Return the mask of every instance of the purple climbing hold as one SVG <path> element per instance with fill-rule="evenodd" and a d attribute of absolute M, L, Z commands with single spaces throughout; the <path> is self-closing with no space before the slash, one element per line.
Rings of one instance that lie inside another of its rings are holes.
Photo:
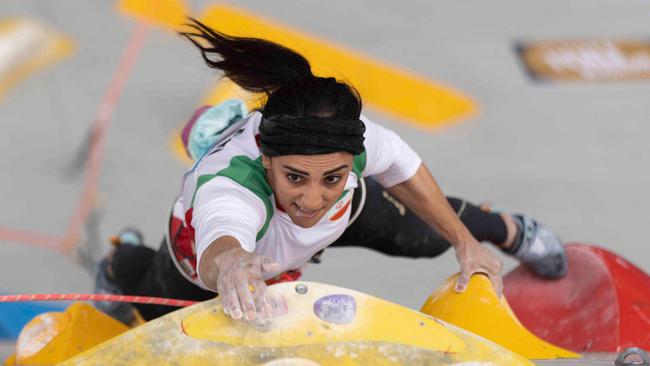
<path fill-rule="evenodd" d="M 350 323 L 355 318 L 356 312 L 356 300 L 351 296 L 343 294 L 335 294 L 322 297 L 317 300 L 314 305 L 314 312 L 318 318 L 327 322 L 338 324 L 343 324 Z"/>

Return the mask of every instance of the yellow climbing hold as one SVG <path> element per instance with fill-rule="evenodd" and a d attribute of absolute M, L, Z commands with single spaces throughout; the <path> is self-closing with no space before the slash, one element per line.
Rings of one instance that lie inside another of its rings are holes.
<path fill-rule="evenodd" d="M 218 299 L 209 301 L 179 310 L 135 328 L 62 364 L 66 366 L 75 365 L 196 365 L 217 364 L 223 366 L 257 365 L 276 366 L 405 365 L 410 364 L 453 365 L 532 366 L 531 362 L 503 348 L 451 325 L 416 311 L 355 291 L 323 284 L 306 282 L 288 282 L 270 286 L 268 290 L 275 295 L 283 296 L 288 306 L 288 312 L 281 316 L 263 321 L 248 322 L 243 320 L 234 321 L 225 316 Z"/>
<path fill-rule="evenodd" d="M 183 320 L 183 328 L 189 336 L 238 346 L 257 347 L 278 347 L 294 345 L 305 345 L 324 344 L 330 342 L 344 342 L 367 341 L 397 343 L 440 352 L 460 353 L 465 347 L 465 343 L 445 327 L 434 320 L 409 309 L 353 291 L 340 289 L 335 292 L 328 286 L 310 284 L 308 293 L 300 294 L 295 291 L 287 291 L 283 293 L 288 306 L 289 316 L 276 317 L 267 321 L 250 323 L 234 320 L 220 311 L 206 310 L 195 314 Z M 333 295 L 329 308 L 348 306 L 351 315 L 352 307 L 356 308 L 354 316 L 348 322 L 339 324 L 322 320 L 314 311 L 316 301 L 329 295 Z"/>
<path fill-rule="evenodd" d="M 443 285 L 433 292 L 422 307 L 422 312 L 443 320 L 490 340 L 508 349 L 529 359 L 579 358 L 579 355 L 551 344 L 537 337 L 527 330 L 518 320 L 510 308 L 504 297 L 498 298 L 488 278 L 484 275 L 473 275 L 469 285 L 464 293 L 455 293 L 454 286 L 458 275 L 452 276 Z"/>
<path fill-rule="evenodd" d="M 33 319 L 22 329 L 16 344 L 16 352 L 14 356 L 15 364 L 20 365 L 52 365 L 66 360 L 88 349 L 92 348 L 113 337 L 127 331 L 128 327 L 104 314 L 87 304 L 83 303 L 74 303 L 64 312 L 50 312 L 39 315 Z"/>

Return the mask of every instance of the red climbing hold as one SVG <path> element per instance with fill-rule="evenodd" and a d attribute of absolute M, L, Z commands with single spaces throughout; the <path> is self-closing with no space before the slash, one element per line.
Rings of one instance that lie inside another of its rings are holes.
<path fill-rule="evenodd" d="M 634 346 L 650 350 L 650 276 L 619 256 L 602 248 L 583 244 L 568 244 L 566 248 L 570 268 L 564 278 L 557 280 L 542 280 L 520 266 L 504 277 L 504 293 L 511 307 L 519 319 L 532 333 L 553 344 L 578 352 L 613 352 Z"/>

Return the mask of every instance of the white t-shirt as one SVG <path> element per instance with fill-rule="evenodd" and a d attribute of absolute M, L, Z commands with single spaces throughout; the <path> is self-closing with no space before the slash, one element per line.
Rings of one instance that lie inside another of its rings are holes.
<path fill-rule="evenodd" d="M 390 187 L 405 181 L 413 176 L 421 164 L 419 156 L 395 133 L 360 116 L 366 127 L 363 153 L 354 157 L 353 168 L 346 183 L 344 192 L 335 204 L 317 224 L 309 228 L 303 228 L 293 224 L 289 216 L 276 206 L 272 190 L 266 179 L 265 170 L 262 165 L 258 135 L 261 114 L 255 111 L 234 125 L 216 145 L 185 174 L 181 195 L 175 203 L 171 218 L 178 224 L 173 228 L 170 220 L 170 230 L 168 238 L 177 267 L 190 280 L 201 287 L 205 287 L 197 274 L 201 255 L 212 242 L 223 236 L 231 236 L 237 239 L 244 250 L 270 256 L 282 266 L 279 273 L 302 267 L 314 254 L 331 244 L 342 235 L 350 219 L 351 202 L 359 177 L 372 175 L 383 186 Z M 278 273 L 269 275 L 267 279 L 273 277 Z"/>

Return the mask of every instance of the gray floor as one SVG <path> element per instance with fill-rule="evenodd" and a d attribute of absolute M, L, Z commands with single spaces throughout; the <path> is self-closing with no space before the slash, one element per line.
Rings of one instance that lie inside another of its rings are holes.
<path fill-rule="evenodd" d="M 367 114 L 383 125 L 393 128 L 422 155 L 446 193 L 478 201 L 490 201 L 502 209 L 527 212 L 549 225 L 567 241 L 593 242 L 616 251 L 646 270 L 650 270 L 647 236 L 650 174 L 650 82 L 591 84 L 535 84 L 527 79 L 511 47 L 515 40 L 596 37 L 650 37 L 650 3 L 641 0 L 573 1 L 412 1 L 407 3 L 374 0 L 311 2 L 300 1 L 262 2 L 249 0 L 232 2 L 266 16 L 409 69 L 463 91 L 481 106 L 476 117 L 439 131 L 423 131 L 368 109 Z M 61 235 L 79 197 L 82 179 L 69 171 L 135 23 L 113 11 L 113 1 L 3 0 L 0 4 L 0 17 L 30 16 L 76 39 L 77 49 L 72 57 L 33 76 L 13 89 L 0 102 L 0 171 L 4 172 L 0 187 L 0 225 Z M 158 243 L 170 201 L 177 192 L 184 166 L 169 150 L 169 138 L 178 124 L 187 118 L 215 79 L 192 48 L 178 37 L 159 31 L 151 31 L 112 119 L 102 171 L 100 236 L 104 239 L 126 225 L 141 227 L 153 247 Z M 307 268 L 306 279 L 347 286 L 417 309 L 433 289 L 458 268 L 452 252 L 434 260 L 395 259 L 360 249 L 327 250 L 322 264 Z M 0 243 L 0 290 L 10 292 L 90 292 L 92 278 L 60 254 L 11 242 Z M 193 1 L 194 9 L 200 10 L 205 3 Z M 515 264 L 506 258 L 508 269 Z"/>

